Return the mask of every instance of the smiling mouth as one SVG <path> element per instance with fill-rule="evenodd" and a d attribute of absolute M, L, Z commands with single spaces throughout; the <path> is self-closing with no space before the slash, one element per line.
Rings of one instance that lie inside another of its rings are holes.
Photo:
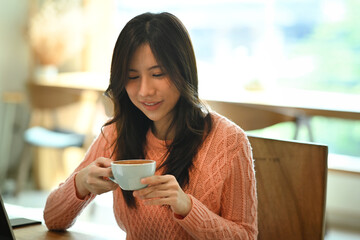
<path fill-rule="evenodd" d="M 142 104 L 146 109 L 150 111 L 154 111 L 158 109 L 160 106 L 162 102 L 163 101 L 158 101 L 160 102 L 142 102 Z"/>
<path fill-rule="evenodd" d="M 147 106 L 153 106 L 159 103 L 160 102 L 148 103 L 144 102 L 143 104 Z"/>

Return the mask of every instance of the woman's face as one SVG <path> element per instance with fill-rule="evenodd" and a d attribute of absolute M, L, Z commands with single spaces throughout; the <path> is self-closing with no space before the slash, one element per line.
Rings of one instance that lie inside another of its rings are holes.
<path fill-rule="evenodd" d="M 180 97 L 180 93 L 170 79 L 168 75 L 157 62 L 148 44 L 143 44 L 135 52 L 130 62 L 128 81 L 125 88 L 129 97 L 133 104 L 145 114 L 148 118 L 154 122 L 155 129 L 157 137 L 163 137 L 173 117 L 173 110 Z"/>

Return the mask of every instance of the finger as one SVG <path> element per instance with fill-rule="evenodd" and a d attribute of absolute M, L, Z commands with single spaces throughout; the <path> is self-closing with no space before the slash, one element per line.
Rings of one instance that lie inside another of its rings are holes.
<path fill-rule="evenodd" d="M 140 195 L 139 198 L 144 200 L 146 199 L 163 198 L 167 198 L 176 197 L 176 192 L 169 190 L 159 190 L 157 191 L 153 191 L 149 193 L 144 195 Z"/>
<path fill-rule="evenodd" d="M 156 205 L 158 206 L 167 205 L 171 206 L 172 205 L 172 201 L 171 198 L 153 198 L 151 199 L 147 199 L 143 201 L 143 204 L 146 205 Z"/>
<path fill-rule="evenodd" d="M 105 188 L 109 191 L 114 190 L 118 188 L 118 184 L 115 183 L 109 180 L 107 181 L 105 182 L 107 182 L 105 186 L 107 187 Z"/>
<path fill-rule="evenodd" d="M 154 185 L 146 187 L 146 188 L 134 191 L 133 194 L 136 197 L 143 198 L 154 192 L 167 190 L 170 188 L 165 185 L 167 184 L 161 184 L 159 185 Z"/>
<path fill-rule="evenodd" d="M 116 188 L 117 184 L 109 180 L 101 179 L 99 179 L 94 185 L 93 183 L 94 188 L 109 190 L 112 190 L 115 186 Z"/>
<path fill-rule="evenodd" d="M 142 184 L 153 185 L 162 184 L 170 181 L 174 179 L 177 180 L 171 175 L 153 175 L 155 176 L 145 177 L 147 178 L 142 178 L 141 181 Z"/>
<path fill-rule="evenodd" d="M 190 212 L 192 203 L 190 197 L 186 195 L 183 195 L 187 197 L 175 196 L 169 196 L 165 197 L 155 198 L 146 199 L 142 201 L 144 205 L 159 205 L 157 206 L 169 205 L 174 213 L 178 214 L 182 216 L 185 216 Z"/>
<path fill-rule="evenodd" d="M 100 176 L 105 177 L 111 177 L 113 176 L 111 168 L 103 168 L 99 169 L 99 172 Z"/>
<path fill-rule="evenodd" d="M 167 175 L 163 176 L 154 176 L 146 178 L 150 184 L 146 188 L 135 191 L 134 190 L 133 196 L 142 198 L 140 197 L 146 196 L 152 192 L 166 190 L 170 190 L 168 189 L 174 190 L 178 190 L 179 186 L 175 178 L 171 175 Z"/>
<path fill-rule="evenodd" d="M 105 167 L 101 165 L 97 164 L 95 164 L 89 168 L 89 173 L 91 176 L 98 177 L 108 177 L 112 176 L 112 172 L 111 168 Z"/>
<path fill-rule="evenodd" d="M 111 165 L 112 159 L 101 157 L 99 157 L 96 161 L 96 165 L 100 166 L 101 167 L 111 167 Z"/>
<path fill-rule="evenodd" d="M 109 191 L 114 190 L 116 189 L 118 185 L 117 184 L 112 182 L 113 181 L 108 181 L 100 178 L 95 180 L 91 183 L 91 188 L 93 193 L 97 194 L 101 194 Z"/>
<path fill-rule="evenodd" d="M 164 183 L 166 184 L 162 184 L 148 187 L 144 189 L 138 190 L 133 192 L 134 197 L 137 197 L 141 199 L 147 199 L 161 197 L 176 197 L 179 192 L 181 189 L 177 184 L 169 183 Z"/>

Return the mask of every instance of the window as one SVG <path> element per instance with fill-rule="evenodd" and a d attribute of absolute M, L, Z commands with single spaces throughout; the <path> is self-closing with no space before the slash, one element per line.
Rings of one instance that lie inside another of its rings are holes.
<path fill-rule="evenodd" d="M 245 88 L 254 90 L 273 86 L 277 86 L 315 90 L 360 94 L 360 29 L 357 24 L 360 20 L 360 16 L 357 12 L 360 7 L 360 2 L 356 0 L 212 0 L 206 1 L 198 0 L 166 1 L 162 0 L 146 1 L 129 1 L 117 0 L 117 25 L 119 32 L 127 21 L 136 15 L 145 12 L 155 12 L 168 11 L 178 16 L 190 32 L 198 64 L 200 96 L 216 91 L 222 91 L 228 94 L 238 94 L 238 89 Z M 345 120 L 315 117 L 312 121 L 316 141 L 329 145 L 330 152 L 360 156 L 360 141 L 359 121 Z M 289 126 L 277 126 L 270 131 L 270 135 L 277 135 L 282 132 L 289 132 Z M 267 130 L 256 132 L 260 134 L 269 134 Z M 282 134 L 287 136 L 291 138 L 292 134 Z M 328 129 L 342 129 L 337 131 Z"/>

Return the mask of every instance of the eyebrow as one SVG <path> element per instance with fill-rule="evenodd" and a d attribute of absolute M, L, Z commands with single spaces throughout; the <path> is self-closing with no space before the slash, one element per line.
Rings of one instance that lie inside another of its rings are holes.
<path fill-rule="evenodd" d="M 162 68 L 158 65 L 155 65 L 147 69 L 150 70 L 151 70 L 159 68 L 161 69 Z M 139 72 L 137 70 L 133 69 L 132 70 L 130 67 L 129 72 Z"/>

